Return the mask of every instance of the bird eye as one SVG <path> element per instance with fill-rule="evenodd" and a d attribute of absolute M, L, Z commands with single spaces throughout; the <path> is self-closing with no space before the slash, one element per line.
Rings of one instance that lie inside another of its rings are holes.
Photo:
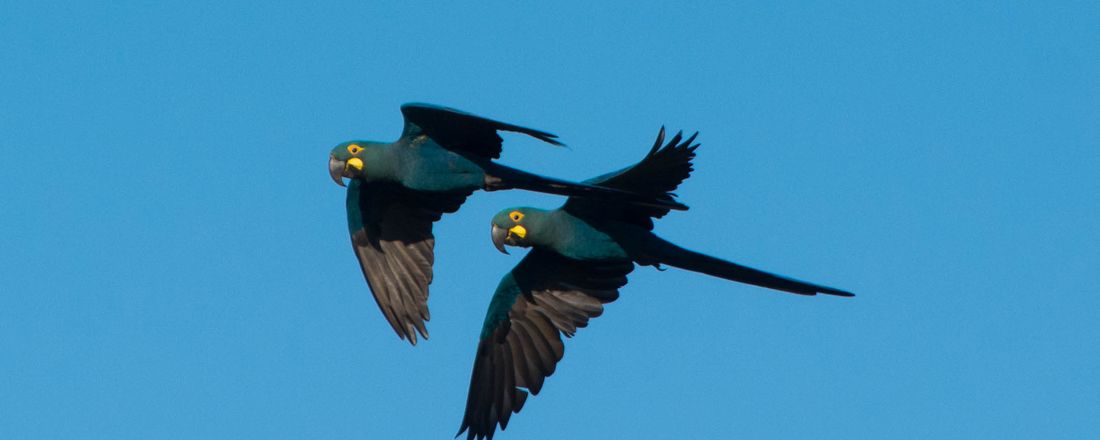
<path fill-rule="evenodd" d="M 512 211 L 509 215 L 510 219 L 514 221 L 514 222 L 518 222 L 521 221 L 524 216 L 522 212 L 516 211 Z"/>
<path fill-rule="evenodd" d="M 355 144 L 352 144 L 347 147 L 348 152 L 354 155 L 359 153 L 362 149 L 359 145 Z"/>

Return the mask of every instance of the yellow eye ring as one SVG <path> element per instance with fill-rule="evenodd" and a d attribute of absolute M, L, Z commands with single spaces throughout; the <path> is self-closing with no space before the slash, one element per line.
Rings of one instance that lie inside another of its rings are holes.
<path fill-rule="evenodd" d="M 518 222 L 522 220 L 524 216 L 524 214 L 518 211 L 511 211 L 513 212 L 509 213 L 509 218 L 514 222 Z"/>
<path fill-rule="evenodd" d="M 358 154 L 362 149 L 359 145 L 355 144 L 352 144 L 348 145 L 347 150 L 350 154 Z"/>

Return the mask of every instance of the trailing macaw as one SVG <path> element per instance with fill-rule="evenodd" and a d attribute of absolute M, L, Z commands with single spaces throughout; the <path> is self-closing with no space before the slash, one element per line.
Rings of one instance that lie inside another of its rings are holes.
<path fill-rule="evenodd" d="M 853 293 L 783 277 L 684 249 L 653 234 L 653 220 L 669 213 L 667 208 L 571 198 L 561 207 L 550 211 L 524 207 L 504 209 L 492 218 L 491 238 L 495 246 L 506 254 L 505 245 L 532 248 L 510 273 L 504 276 L 491 299 L 478 344 L 464 417 L 458 435 L 465 431 L 468 439 L 492 438 L 497 426 L 504 430 L 512 413 L 519 413 L 529 393 L 537 395 L 563 355 L 562 334 L 569 337 L 603 311 L 603 305 L 618 298 L 618 289 L 627 283 L 626 275 L 638 264 L 659 267 L 663 264 L 730 280 L 803 295 L 825 294 L 848 297 Z M 695 134 L 683 141 L 679 132 L 662 148 L 664 127 L 646 158 L 631 167 L 584 181 L 590 184 L 671 200 L 673 191 L 692 172 Z"/>

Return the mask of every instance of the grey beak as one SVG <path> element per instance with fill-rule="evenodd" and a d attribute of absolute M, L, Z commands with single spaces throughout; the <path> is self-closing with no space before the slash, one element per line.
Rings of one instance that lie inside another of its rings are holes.
<path fill-rule="evenodd" d="M 346 167 L 346 162 L 337 160 L 335 157 L 330 155 L 330 159 L 328 165 L 330 176 L 336 183 L 342 187 L 346 186 L 343 180 L 342 176 Z"/>
<path fill-rule="evenodd" d="M 494 224 L 491 231 L 491 238 L 494 245 L 499 251 L 505 254 L 509 254 L 504 245 L 504 242 L 507 236 L 508 232 L 507 230 L 499 227 Z"/>

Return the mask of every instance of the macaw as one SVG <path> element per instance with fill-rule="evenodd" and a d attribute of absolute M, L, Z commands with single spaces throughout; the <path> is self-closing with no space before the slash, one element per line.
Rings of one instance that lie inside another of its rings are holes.
<path fill-rule="evenodd" d="M 492 438 L 497 426 L 505 430 L 512 413 L 519 413 L 529 394 L 537 395 L 564 353 L 562 336 L 571 337 L 591 319 L 602 315 L 603 305 L 615 300 L 635 265 L 657 266 L 667 265 L 735 281 L 802 295 L 825 294 L 846 297 L 855 296 L 849 292 L 780 276 L 688 250 L 660 238 L 652 232 L 654 218 L 661 218 L 670 211 L 665 207 L 635 205 L 570 197 L 562 207 L 552 210 L 519 207 L 502 210 L 491 219 L 491 240 L 501 252 L 507 253 L 505 245 L 532 248 L 500 282 L 490 302 L 479 339 L 464 416 L 458 435 L 467 432 L 467 439 Z M 696 134 L 684 140 L 679 132 L 662 148 L 665 133 L 663 126 L 652 148 L 642 161 L 625 169 L 590 179 L 583 183 L 623 190 L 656 198 L 671 199 L 673 190 L 692 173 Z"/>

